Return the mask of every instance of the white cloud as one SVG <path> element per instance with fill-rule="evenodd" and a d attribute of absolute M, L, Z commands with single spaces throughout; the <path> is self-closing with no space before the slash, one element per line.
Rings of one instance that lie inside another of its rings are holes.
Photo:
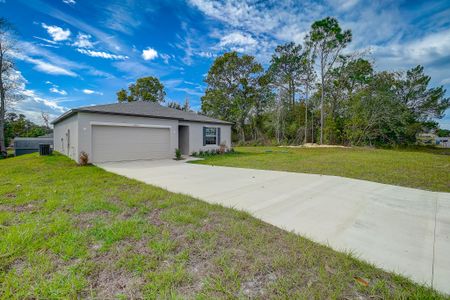
<path fill-rule="evenodd" d="M 59 41 L 63 41 L 69 39 L 71 33 L 69 29 L 64 30 L 63 28 L 56 26 L 46 25 L 45 23 L 41 23 L 42 27 L 47 30 L 48 34 L 52 37 L 53 41 L 57 42 Z"/>
<path fill-rule="evenodd" d="M 149 64 L 143 63 L 136 60 L 124 60 L 118 61 L 113 63 L 113 66 L 125 74 L 125 78 L 129 79 L 129 80 L 134 82 L 138 77 L 153 75 L 153 76 L 158 75 L 156 76 L 163 77 L 169 73 L 170 67 L 161 65 L 152 65 L 150 68 Z"/>
<path fill-rule="evenodd" d="M 103 93 L 101 92 L 96 91 L 88 89 L 84 89 L 81 91 L 85 94 L 91 95 L 92 94 L 103 95 Z"/>
<path fill-rule="evenodd" d="M 41 71 L 48 74 L 57 75 L 64 75 L 74 77 L 78 76 L 77 75 L 77 74 L 71 71 L 44 61 L 37 59 L 29 58 L 25 61 L 35 64 L 35 68 L 36 70 Z"/>
<path fill-rule="evenodd" d="M 58 55 L 33 43 L 21 41 L 17 42 L 17 49 L 20 49 L 21 52 L 14 53 L 15 57 L 18 59 L 32 63 L 38 63 L 35 61 L 30 61 L 29 58 L 35 58 L 40 60 L 51 64 L 60 68 L 64 69 L 65 71 L 60 70 L 60 75 L 78 76 L 74 70 L 84 71 L 91 75 L 100 77 L 111 78 L 115 77 L 111 74 L 107 73 L 97 68 L 94 68 L 80 61 L 72 61 Z M 56 72 L 50 73 L 52 74 Z"/>
<path fill-rule="evenodd" d="M 374 45 L 370 46 L 378 69 L 397 70 L 406 70 L 420 64 L 425 66 L 425 72 L 432 77 L 432 84 L 437 85 L 441 84 L 446 85 L 450 84 L 445 79 L 448 75 L 447 71 L 450 66 L 450 29 L 433 33 L 421 38 L 402 43 L 397 42 L 381 46 Z"/>
<path fill-rule="evenodd" d="M 343 11 L 347 11 L 352 8 L 358 4 L 359 0 L 328 0 L 329 3 L 338 10 Z"/>
<path fill-rule="evenodd" d="M 258 60 L 264 63 L 268 63 L 276 45 L 291 41 L 302 43 L 305 36 L 309 31 L 312 23 L 327 16 L 335 16 L 343 29 L 352 29 L 353 39 L 346 51 L 359 51 L 368 47 L 373 48 L 377 67 L 392 69 L 399 68 L 407 69 L 419 64 L 424 64 L 437 84 L 448 77 L 441 65 L 450 62 L 449 48 L 450 40 L 450 30 L 445 26 L 448 14 L 443 14 L 439 11 L 437 2 L 434 6 L 422 5 L 420 12 L 410 13 L 397 2 L 375 1 L 369 2 L 363 5 L 360 0 L 329 0 L 317 3 L 309 0 L 301 1 L 282 1 L 275 5 L 267 1 L 239 0 L 216 1 L 206 0 L 187 0 L 190 4 L 204 14 L 209 19 L 221 23 L 210 31 L 209 36 L 217 40 L 216 46 L 202 51 L 209 51 L 221 48 L 240 51 L 256 56 Z M 433 33 L 423 37 L 427 31 Z M 441 25 L 431 26 L 430 23 Z M 422 14 L 427 17 L 421 19 Z"/>
<path fill-rule="evenodd" d="M 59 104 L 59 102 L 63 102 L 59 99 L 51 99 L 47 97 L 41 96 L 38 92 L 34 90 L 26 89 L 26 80 L 18 71 L 18 76 L 20 76 L 23 82 L 23 84 L 19 86 L 19 92 L 23 97 L 22 101 L 13 102 L 10 108 L 12 111 L 25 114 L 27 118 L 36 123 L 41 124 L 43 121 L 41 116 L 42 112 L 48 113 L 52 119 L 56 117 L 68 109 Z"/>
<path fill-rule="evenodd" d="M 61 89 L 62 90 L 58 89 L 58 87 L 57 86 L 53 86 L 53 87 L 49 89 L 50 92 L 62 95 L 67 95 L 67 92 L 65 90 Z"/>
<path fill-rule="evenodd" d="M 219 43 L 218 46 L 222 48 L 227 48 L 235 51 L 242 52 L 249 52 L 253 50 L 258 44 L 258 43 L 254 38 L 249 35 L 239 32 L 233 32 L 231 33 L 226 35 L 221 38 Z"/>
<path fill-rule="evenodd" d="M 77 74 L 70 70 L 64 68 L 42 60 L 43 59 L 39 59 L 33 58 L 24 54 L 18 53 L 17 52 L 13 54 L 15 58 L 35 65 L 34 68 L 39 71 L 49 74 L 54 75 L 64 75 L 73 77 L 77 77 Z"/>
<path fill-rule="evenodd" d="M 329 7 L 325 7 L 323 3 L 313 3 L 310 1 L 281 1 L 275 5 L 267 1 L 237 0 L 232 0 L 221 2 L 216 2 L 208 0 L 189 0 L 190 4 L 199 10 L 210 19 L 221 22 L 222 26 L 210 31 L 210 37 L 218 40 L 217 45 L 209 49 L 202 49 L 199 51 L 214 52 L 219 49 L 234 50 L 243 53 L 254 55 L 260 62 L 265 63 L 269 62 L 274 49 L 278 45 L 289 41 L 293 41 L 298 43 L 302 41 L 312 22 L 331 13 Z"/>
<path fill-rule="evenodd" d="M 313 3 L 309 1 L 280 1 L 276 6 L 266 1 L 236 0 L 232 0 L 221 2 L 215 2 L 208 0 L 189 0 L 190 4 L 197 8 L 207 16 L 211 18 L 222 22 L 233 28 L 241 29 L 251 33 L 256 36 L 263 35 L 271 35 L 275 37 L 285 29 L 289 25 L 295 24 L 299 28 L 308 28 L 312 21 L 318 19 L 322 14 L 329 13 L 329 9 L 318 3 Z"/>
<path fill-rule="evenodd" d="M 63 3 L 70 5 L 75 5 L 76 3 L 76 1 L 74 0 L 62 0 Z"/>
<path fill-rule="evenodd" d="M 92 36 L 88 34 L 78 33 L 76 40 L 72 45 L 76 47 L 83 48 L 92 48 L 94 45 L 94 43 L 90 40 Z"/>
<path fill-rule="evenodd" d="M 50 4 L 50 1 L 45 2 L 43 1 L 23 1 L 22 4 L 27 6 L 37 11 L 38 12 L 49 16 L 74 27 L 83 32 L 85 32 L 91 35 L 101 42 L 111 51 L 117 51 L 121 50 L 125 51 L 129 49 L 128 45 L 125 43 L 123 43 L 114 36 L 109 33 L 103 31 L 92 25 L 91 26 L 92 22 L 83 22 L 80 18 L 65 13 L 54 6 Z"/>
<path fill-rule="evenodd" d="M 142 51 L 142 56 L 144 60 L 152 60 L 159 56 L 156 50 L 150 47 L 148 47 Z"/>
<path fill-rule="evenodd" d="M 183 35 L 177 35 L 178 42 L 173 45 L 185 53 L 181 60 L 185 65 L 191 65 L 196 54 L 202 51 L 209 46 L 209 41 L 205 41 L 204 33 L 200 34 L 194 29 L 186 23 L 184 21 L 181 25 L 183 31 Z"/>
<path fill-rule="evenodd" d="M 112 1 L 108 1 L 108 5 L 104 7 L 104 11 L 105 15 L 102 23 L 108 28 L 128 35 L 132 35 L 133 31 L 141 25 L 144 18 L 142 13 L 148 10 L 146 5 L 152 5 L 145 3 L 148 1 L 119 1 L 115 3 Z"/>
<path fill-rule="evenodd" d="M 161 57 L 166 65 L 167 64 L 169 63 L 169 60 L 171 56 L 168 54 L 167 54 L 161 53 L 163 54 L 158 54 L 160 58 Z"/>
<path fill-rule="evenodd" d="M 212 58 L 217 56 L 217 55 L 209 51 L 199 51 L 201 52 L 197 53 L 198 56 L 206 58 Z"/>
<path fill-rule="evenodd" d="M 117 60 L 123 60 L 128 59 L 128 56 L 127 56 L 112 54 L 106 52 L 89 50 L 78 48 L 77 51 L 81 53 L 92 57 L 96 57 L 108 59 Z"/>
<path fill-rule="evenodd" d="M 60 47 L 58 46 L 57 46 L 49 44 L 38 43 L 37 45 L 48 48 L 52 48 L 57 49 Z"/>
<path fill-rule="evenodd" d="M 173 89 L 176 91 L 182 92 L 186 94 L 198 97 L 200 97 L 204 95 L 204 93 L 200 91 L 197 91 L 197 90 L 185 87 L 177 87 Z"/>
<path fill-rule="evenodd" d="M 190 65 L 193 63 L 193 59 L 192 58 L 194 55 L 194 48 L 192 44 L 193 44 L 193 39 L 189 36 L 187 36 L 184 40 L 185 45 L 183 47 L 179 47 L 183 49 L 184 49 L 185 55 L 182 59 L 182 60 L 186 65 Z"/>
<path fill-rule="evenodd" d="M 45 42 L 53 45 L 59 45 L 59 43 L 55 42 L 55 41 L 39 37 L 35 36 L 33 36 L 34 38 Z"/>

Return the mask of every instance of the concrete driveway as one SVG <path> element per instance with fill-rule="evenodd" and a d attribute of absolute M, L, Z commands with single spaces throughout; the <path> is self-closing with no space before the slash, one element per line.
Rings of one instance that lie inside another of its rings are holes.
<path fill-rule="evenodd" d="M 216 203 L 250 212 L 254 216 L 281 228 L 292 231 L 341 251 L 351 251 L 359 257 L 389 271 L 394 271 L 405 275 L 417 282 L 431 285 L 441 291 L 450 294 L 450 193 L 440 193 L 332 176 L 199 165 L 171 160 L 143 161 L 104 163 L 98 165 L 106 170 L 164 188 L 173 192 L 188 194 L 211 203 Z"/>

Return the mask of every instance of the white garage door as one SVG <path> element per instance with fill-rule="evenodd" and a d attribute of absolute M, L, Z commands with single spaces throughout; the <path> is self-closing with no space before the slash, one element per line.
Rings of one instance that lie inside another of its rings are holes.
<path fill-rule="evenodd" d="M 167 128 L 129 127 L 125 126 L 108 126 L 96 125 L 92 127 L 92 138 L 93 162 L 122 161 L 128 160 L 151 159 L 171 158 L 170 145 L 170 130 Z"/>

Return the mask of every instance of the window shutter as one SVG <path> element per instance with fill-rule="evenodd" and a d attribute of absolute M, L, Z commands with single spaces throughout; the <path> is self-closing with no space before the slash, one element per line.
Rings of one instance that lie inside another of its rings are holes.
<path fill-rule="evenodd" d="M 217 129 L 217 145 L 220 145 L 221 141 L 221 129 L 219 126 Z"/>
<path fill-rule="evenodd" d="M 206 127 L 203 127 L 203 146 L 206 146 Z"/>

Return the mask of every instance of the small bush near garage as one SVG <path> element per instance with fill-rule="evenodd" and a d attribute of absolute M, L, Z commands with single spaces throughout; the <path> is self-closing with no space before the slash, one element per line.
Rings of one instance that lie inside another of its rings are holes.
<path fill-rule="evenodd" d="M 89 164 L 89 157 L 87 153 L 83 151 L 80 153 L 79 160 L 79 165 L 81 166 L 85 166 Z"/>
<path fill-rule="evenodd" d="M 181 160 L 182 158 L 182 154 L 180 149 L 178 148 L 176 148 L 175 151 L 175 159 L 177 160 Z"/>

